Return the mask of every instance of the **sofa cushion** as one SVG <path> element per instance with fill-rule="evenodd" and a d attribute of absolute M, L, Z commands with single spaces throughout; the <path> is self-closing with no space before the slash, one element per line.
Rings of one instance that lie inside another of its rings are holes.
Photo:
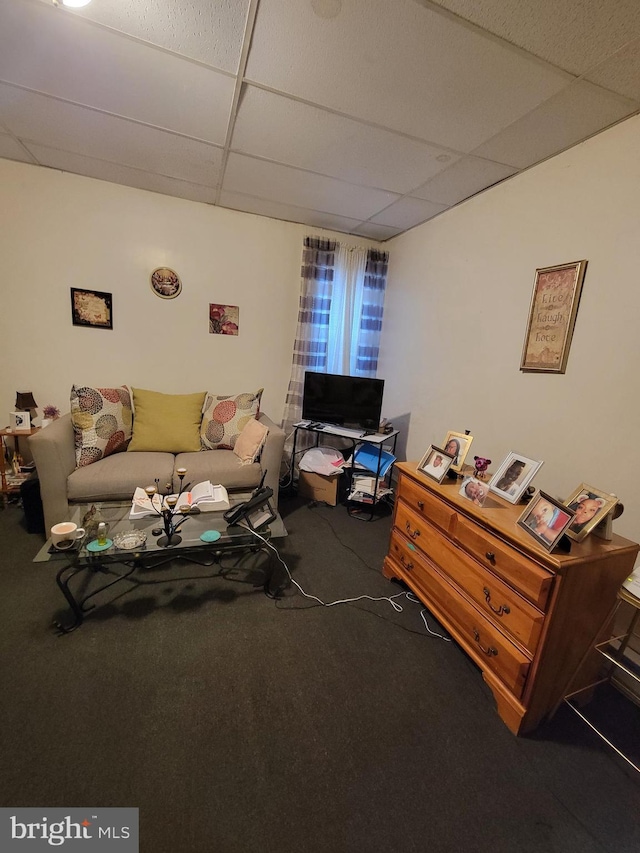
<path fill-rule="evenodd" d="M 209 480 L 214 484 L 223 484 L 227 490 L 250 490 L 259 485 L 262 474 L 261 464 L 240 465 L 237 457 L 232 451 L 220 449 L 215 451 L 192 453 L 180 453 L 175 458 L 175 466 L 174 471 L 182 467 L 188 469 L 184 481 L 193 485 L 203 481 Z M 179 479 L 174 472 L 174 492 L 179 489 Z"/>
<path fill-rule="evenodd" d="M 259 458 L 261 449 L 264 445 L 269 431 L 267 427 L 255 419 L 251 419 L 246 423 L 239 436 L 234 446 L 233 452 L 239 458 L 241 465 L 251 464 Z"/>
<path fill-rule="evenodd" d="M 171 453 L 140 452 L 135 454 L 117 454 L 98 461 L 91 465 L 77 469 L 68 476 L 67 483 L 68 499 L 72 502 L 110 500 L 131 500 L 136 487 L 154 485 L 154 479 L 159 478 L 160 490 L 164 492 L 167 484 L 171 484 L 175 457 Z"/>
<path fill-rule="evenodd" d="M 258 416 L 263 389 L 259 389 L 256 393 L 244 393 L 233 396 L 216 396 L 210 393 L 207 396 L 204 404 L 200 435 L 202 449 L 227 449 L 232 450 L 243 428 L 249 420 L 254 419 Z"/>
<path fill-rule="evenodd" d="M 115 388 L 98 388 L 72 385 L 70 403 L 74 433 L 76 461 L 77 467 L 84 467 L 114 453 L 125 450 L 132 434 L 132 410 L 131 389 L 125 385 Z"/>
<path fill-rule="evenodd" d="M 132 438 L 128 448 L 130 452 L 147 452 L 151 451 L 175 453 L 200 450 L 200 425 L 205 392 L 180 395 L 173 395 L 133 388 L 133 395 L 135 410 Z"/>

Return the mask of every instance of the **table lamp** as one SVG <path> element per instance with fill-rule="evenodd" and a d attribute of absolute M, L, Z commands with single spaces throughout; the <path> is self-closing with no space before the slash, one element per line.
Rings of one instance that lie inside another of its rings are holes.
<path fill-rule="evenodd" d="M 17 413 L 29 413 L 27 417 L 23 414 L 21 417 L 22 422 L 20 426 L 15 428 L 26 429 L 30 429 L 36 416 L 37 404 L 31 391 L 18 391 L 16 395 L 15 409 Z"/>

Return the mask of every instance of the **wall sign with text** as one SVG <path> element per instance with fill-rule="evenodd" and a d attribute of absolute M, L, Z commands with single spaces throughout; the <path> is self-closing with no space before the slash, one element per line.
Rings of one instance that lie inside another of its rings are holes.
<path fill-rule="evenodd" d="M 574 262 L 551 267 L 537 269 L 535 279 L 530 309 L 529 319 L 520 368 L 523 371 L 561 373 L 565 372 L 587 261 Z"/>

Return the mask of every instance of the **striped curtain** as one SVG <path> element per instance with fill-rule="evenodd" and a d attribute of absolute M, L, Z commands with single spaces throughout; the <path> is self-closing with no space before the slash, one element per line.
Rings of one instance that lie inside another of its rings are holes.
<path fill-rule="evenodd" d="M 375 377 L 378 365 L 379 349 L 379 344 L 382 327 L 384 301 L 389 257 L 388 253 L 370 249 L 367 254 L 367 258 L 363 284 L 362 305 L 362 310 L 356 348 L 356 360 L 353 368 L 353 375 Z"/>
<path fill-rule="evenodd" d="M 304 240 L 298 320 L 293 355 L 292 370 L 285 405 L 283 428 L 288 436 L 294 422 L 300 420 L 305 371 L 327 372 L 327 358 L 329 334 L 329 321 L 337 242 L 307 236 Z"/>
<path fill-rule="evenodd" d="M 336 373 L 355 376 L 376 377 L 389 253 L 374 250 L 347 249 L 335 241 L 306 237 L 304 241 L 298 319 L 291 373 L 282 425 L 287 437 L 286 446 L 291 453 L 293 424 L 301 418 L 305 371 Z M 295 453 L 316 442 L 315 437 L 299 432 Z M 344 317 L 352 317 L 351 321 L 343 322 Z"/>

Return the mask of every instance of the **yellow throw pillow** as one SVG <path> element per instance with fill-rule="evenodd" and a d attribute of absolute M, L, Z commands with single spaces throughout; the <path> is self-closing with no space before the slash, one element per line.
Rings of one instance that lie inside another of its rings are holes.
<path fill-rule="evenodd" d="M 172 395 L 133 388 L 134 410 L 133 435 L 127 451 L 152 451 L 178 453 L 200 451 L 200 428 L 205 392 L 181 395 Z"/>

